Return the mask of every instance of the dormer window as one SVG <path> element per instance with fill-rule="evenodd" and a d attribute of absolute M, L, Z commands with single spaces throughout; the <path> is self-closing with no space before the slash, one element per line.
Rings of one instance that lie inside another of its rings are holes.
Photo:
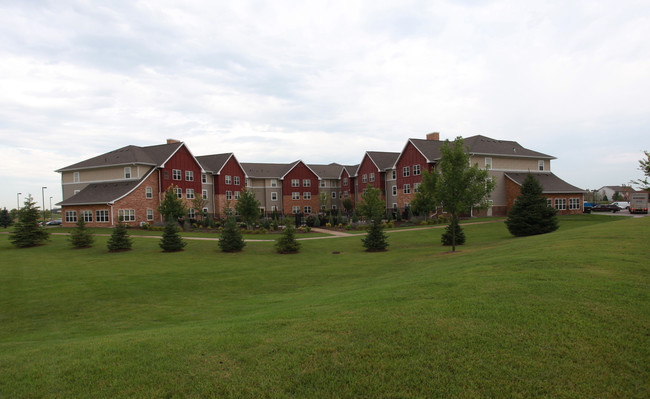
<path fill-rule="evenodd" d="M 124 178 L 126 179 L 130 179 L 131 177 L 131 167 L 125 167 L 124 170 Z"/>
<path fill-rule="evenodd" d="M 542 160 L 538 160 L 538 170 L 540 171 L 544 171 L 544 161 Z"/>
<path fill-rule="evenodd" d="M 78 172 L 73 172 L 73 179 L 74 183 L 76 183 L 80 182 L 80 173 Z"/>

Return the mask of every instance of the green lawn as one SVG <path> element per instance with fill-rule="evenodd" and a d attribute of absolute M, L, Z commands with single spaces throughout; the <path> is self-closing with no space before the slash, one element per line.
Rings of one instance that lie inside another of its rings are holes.
<path fill-rule="evenodd" d="M 468 243 L 453 254 L 439 244 L 443 229 L 416 230 L 390 234 L 388 253 L 364 253 L 359 237 L 304 241 L 298 255 L 275 255 L 272 242 L 249 242 L 242 253 L 222 254 L 214 241 L 190 241 L 183 253 L 161 253 L 156 239 L 136 237 L 133 251 L 113 254 L 106 251 L 106 237 L 98 237 L 93 249 L 70 250 L 66 237 L 55 236 L 43 247 L 14 250 L 6 235 L 0 235 L 0 398 L 35 397 L 113 398 L 118 397 L 490 397 L 647 398 L 650 394 L 650 268 L 649 264 L 650 218 L 633 219 L 599 215 L 561 217 L 561 229 L 552 234 L 523 238 L 510 237 L 502 222 L 464 226 Z"/>

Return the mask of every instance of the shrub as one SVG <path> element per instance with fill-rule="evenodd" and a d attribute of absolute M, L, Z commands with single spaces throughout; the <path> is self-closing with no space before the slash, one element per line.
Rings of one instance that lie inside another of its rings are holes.
<path fill-rule="evenodd" d="M 295 234 L 296 231 L 294 227 L 290 225 L 287 225 L 283 232 L 281 236 L 276 242 L 275 247 L 277 252 L 283 254 L 288 254 L 295 253 L 299 252 L 301 245 L 296 239 Z"/>
<path fill-rule="evenodd" d="M 222 252 L 239 252 L 244 248 L 246 244 L 243 239 L 241 231 L 237 225 L 237 223 L 235 219 L 231 217 L 226 221 L 225 226 L 221 234 L 218 244 Z"/>
<path fill-rule="evenodd" d="M 183 241 L 179 233 L 178 225 L 174 222 L 168 222 L 165 226 L 163 234 L 159 245 L 163 250 L 163 252 L 175 252 L 183 250 L 187 243 Z"/>
<path fill-rule="evenodd" d="M 121 222 L 120 221 L 113 230 L 110 238 L 107 243 L 108 251 L 113 252 L 126 251 L 132 249 L 132 240 L 128 234 L 127 230 L 128 226 Z"/>
<path fill-rule="evenodd" d="M 92 235 L 86 227 L 86 225 L 83 219 L 80 217 L 77 223 L 77 227 L 71 232 L 69 239 L 71 243 L 74 248 L 88 248 L 92 246 L 94 239 Z"/>

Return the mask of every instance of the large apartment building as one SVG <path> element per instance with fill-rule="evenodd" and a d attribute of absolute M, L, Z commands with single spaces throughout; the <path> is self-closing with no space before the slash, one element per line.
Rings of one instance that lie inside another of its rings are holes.
<path fill-rule="evenodd" d="M 442 143 L 438 133 L 431 133 L 424 139 L 410 138 L 400 152 L 367 151 L 358 165 L 323 164 L 307 164 L 300 160 L 289 163 L 240 163 L 233 153 L 194 156 L 183 142 L 168 140 L 167 144 L 142 147 L 130 145 L 60 169 L 62 181 L 64 226 L 73 226 L 80 217 L 90 226 L 113 226 L 120 220 L 132 225 L 163 222 L 158 207 L 165 191 L 171 186 L 190 210 L 188 217 L 193 218 L 198 211 L 217 217 L 225 215 L 228 209 L 233 209 L 243 189 L 252 190 L 260 203 L 260 213 L 267 216 L 275 212 L 283 214 L 310 214 L 325 210 L 341 210 L 346 199 L 356 205 L 368 185 L 380 189 L 387 208 L 402 211 L 408 208 L 419 186 L 423 170 L 436 170 L 440 160 Z M 478 135 L 463 139 L 472 163 L 487 169 L 498 185 L 490 197 L 491 207 L 473 215 L 505 215 L 513 204 L 526 173 L 534 173 L 542 183 L 549 205 L 557 208 L 560 213 L 582 213 L 584 190 L 566 183 L 550 171 L 552 156 L 527 149 L 514 141 L 498 140 Z M 193 209 L 196 195 L 204 200 L 202 209 Z"/>

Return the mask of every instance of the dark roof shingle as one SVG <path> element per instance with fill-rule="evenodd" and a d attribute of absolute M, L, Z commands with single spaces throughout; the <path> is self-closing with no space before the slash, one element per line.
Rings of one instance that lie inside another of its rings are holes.
<path fill-rule="evenodd" d="M 531 172 L 538 180 L 543 188 L 543 193 L 584 193 L 585 191 L 566 182 L 550 172 Z M 518 185 L 521 186 L 528 174 L 523 172 L 506 172 L 505 175 L 507 177 Z"/>

